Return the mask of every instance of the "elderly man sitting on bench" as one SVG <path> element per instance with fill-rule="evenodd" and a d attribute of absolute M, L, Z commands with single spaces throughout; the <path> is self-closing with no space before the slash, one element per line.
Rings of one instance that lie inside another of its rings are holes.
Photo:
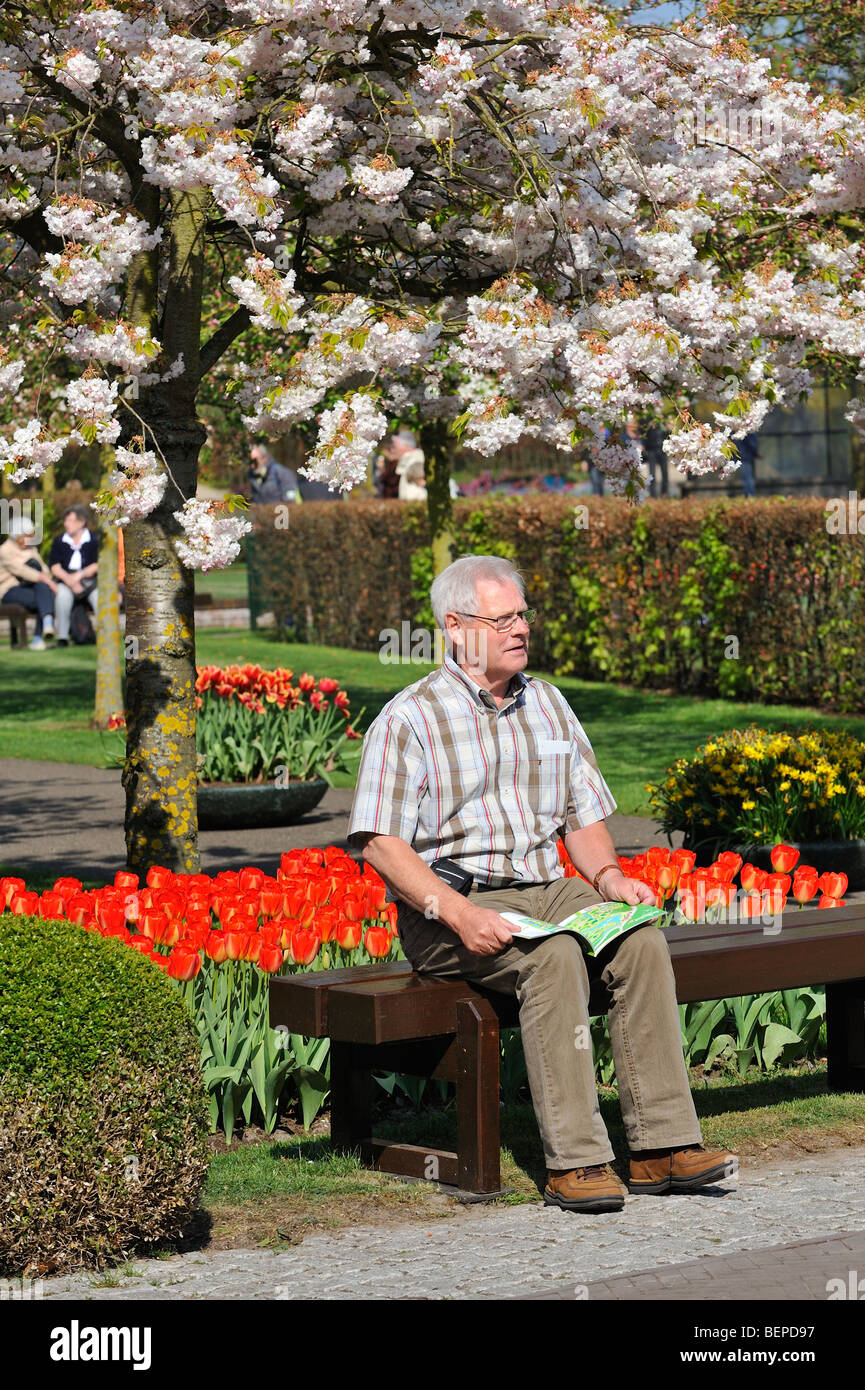
<path fill-rule="evenodd" d="M 398 901 L 398 932 L 413 969 L 436 977 L 465 978 L 488 989 L 516 995 L 529 1081 L 547 1166 L 544 1203 L 576 1211 L 619 1210 L 627 1193 L 690 1192 L 737 1171 L 733 1155 L 703 1148 L 683 1054 L 673 974 L 664 934 L 650 923 L 621 938 L 600 963 L 585 955 L 576 937 L 568 932 L 523 942 L 501 912 L 518 910 L 551 922 L 598 901 L 654 902 L 652 890 L 622 874 L 605 820 L 615 805 L 579 721 L 556 686 L 525 674 L 532 610 L 526 610 L 522 578 L 509 561 L 493 556 L 466 556 L 452 563 L 431 586 L 433 610 L 448 651 L 439 669 L 403 690 L 387 704 L 366 734 L 349 829 L 349 843 L 362 845 L 365 859 L 382 875 Z M 599 1109 L 588 1027 L 591 984 L 603 989 L 630 1161 L 627 1190 L 609 1166 L 614 1155 Z M 584 878 L 565 878 L 556 850 L 560 832 L 569 855 Z M 451 887 L 430 866 L 443 859 L 450 862 Z"/>

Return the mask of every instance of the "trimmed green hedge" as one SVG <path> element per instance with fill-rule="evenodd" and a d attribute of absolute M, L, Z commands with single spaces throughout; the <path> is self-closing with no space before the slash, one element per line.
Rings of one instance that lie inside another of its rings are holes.
<path fill-rule="evenodd" d="M 177 1239 L 196 1210 L 207 1167 L 207 1106 L 201 1079 L 197 1034 L 179 995 L 153 964 L 121 943 L 67 923 L 4 914 L 0 916 L 0 1189 L 4 1193 L 0 1223 L 0 1271 L 15 1276 L 102 1265 L 122 1259 L 149 1244 Z"/>
<path fill-rule="evenodd" d="M 865 646 L 862 642 L 865 553 L 861 536 L 828 534 L 823 499 L 661 499 L 635 507 L 617 498 L 533 496 L 455 502 L 457 552 L 512 554 L 525 577 L 529 602 L 541 613 L 532 634 L 531 664 L 554 673 L 710 696 L 805 703 L 844 712 L 865 710 Z M 256 529 L 248 547 L 257 611 L 274 611 L 278 628 L 291 630 L 297 639 L 378 651 L 380 631 L 427 620 L 424 586 L 430 572 L 423 553 L 428 541 L 425 504 L 356 499 L 347 502 L 307 504 L 292 511 L 290 529 L 279 530 L 272 508 L 253 508 Z"/>

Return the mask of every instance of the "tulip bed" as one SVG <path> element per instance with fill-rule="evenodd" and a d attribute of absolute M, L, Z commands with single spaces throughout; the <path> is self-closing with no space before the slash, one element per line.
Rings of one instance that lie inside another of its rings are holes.
<path fill-rule="evenodd" d="M 262 782 L 287 771 L 291 779 L 304 780 L 344 769 L 351 741 L 362 737 L 350 721 L 349 698 L 336 679 L 302 673 L 292 685 L 293 672 L 286 668 L 267 670 L 252 664 L 238 666 L 197 668 L 196 693 L 196 720 L 199 778 L 203 782 Z"/>
<path fill-rule="evenodd" d="M 222 1126 L 229 1141 L 239 1120 L 250 1124 L 254 1114 L 268 1133 L 275 1128 L 283 1086 L 293 1081 L 306 1127 L 319 1111 L 328 1091 L 328 1040 L 310 1040 L 269 1027 L 268 979 L 271 974 L 366 964 L 402 957 L 395 933 L 396 907 L 387 903 L 384 881 L 367 865 L 363 870 L 341 849 L 332 847 L 286 852 L 275 878 L 254 867 L 216 874 L 176 874 L 158 865 L 149 870 L 143 887 L 135 874 L 119 870 L 112 885 L 86 892 L 75 877 L 59 878 L 49 892 L 28 891 L 24 879 L 0 877 L 0 910 L 75 923 L 83 929 L 117 939 L 146 957 L 176 983 L 198 1027 L 204 1080 L 210 1101 L 211 1130 Z"/>
<path fill-rule="evenodd" d="M 275 878 L 254 867 L 215 874 L 176 874 L 161 866 L 150 868 L 143 887 L 135 874 L 119 870 L 112 885 L 83 892 L 80 880 L 67 876 L 39 895 L 17 877 L 0 878 L 0 911 L 70 922 L 87 931 L 116 939 L 146 957 L 175 983 L 198 1029 L 212 1132 L 221 1125 L 229 1142 L 238 1123 L 259 1120 L 267 1133 L 275 1129 L 284 1088 L 292 1084 L 307 1128 L 323 1105 L 329 1090 L 329 1043 L 270 1027 L 268 979 L 271 974 L 345 967 L 403 958 L 396 933 L 396 906 L 388 902 L 382 877 L 334 846 L 285 852 Z M 801 907 L 819 895 L 818 907 L 841 906 L 847 878 L 797 865 L 798 851 L 780 844 L 772 851 L 773 873 L 764 872 L 727 852 L 706 868 L 696 868 L 693 851 L 656 848 L 618 862 L 627 874 L 651 885 L 667 916 L 660 921 L 712 921 L 773 916 L 783 910 L 790 892 Z M 773 995 L 682 1006 L 682 1029 L 688 1063 L 710 1065 L 717 1058 L 770 1066 L 778 1056 L 815 1049 L 826 1008 L 820 991 L 796 990 Z M 503 1035 L 503 1085 L 514 1096 L 525 1083 L 518 1036 Z M 612 1077 L 612 1061 L 605 1019 L 592 1024 L 599 1080 Z M 397 1086 L 419 1103 L 427 1082 L 390 1075 L 377 1078 L 387 1092 Z M 559 855 L 566 877 L 578 874 L 559 841 Z"/>

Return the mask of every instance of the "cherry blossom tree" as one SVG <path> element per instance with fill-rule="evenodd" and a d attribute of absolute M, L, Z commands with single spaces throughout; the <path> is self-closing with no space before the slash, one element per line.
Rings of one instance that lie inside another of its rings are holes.
<path fill-rule="evenodd" d="M 859 113 L 771 75 L 731 27 L 621 28 L 606 14 L 543 0 L 496 0 L 470 13 L 454 0 L 255 0 L 14 4 L 0 10 L 0 214 L 6 296 L 0 390 L 13 407 L 0 458 L 13 481 L 36 476 L 77 439 L 113 447 L 115 466 L 99 506 L 126 531 L 128 669 L 127 843 L 132 865 L 196 866 L 193 571 L 231 562 L 247 524 L 232 498 L 218 506 L 195 499 L 197 458 L 204 436 L 196 405 L 216 380 L 233 393 L 249 428 L 274 434 L 315 419 L 317 441 L 305 471 L 344 491 L 359 483 L 392 415 L 411 408 L 486 456 L 523 438 L 545 439 L 565 451 L 590 446 L 616 489 L 634 492 L 635 458 L 620 440 L 623 418 L 698 397 L 714 403 L 713 421 L 700 424 L 678 404 L 678 425 L 664 447 L 679 467 L 698 474 L 735 468 L 733 441 L 811 385 L 807 356 L 816 343 L 863 371 L 865 316 L 857 247 L 843 220 L 865 193 L 865 125 Z M 742 139 L 717 141 L 700 125 L 707 101 L 735 112 Z M 801 265 L 767 257 L 764 246 L 802 237 L 802 228 L 817 229 Z M 865 426 L 865 405 L 857 402 L 850 419 Z"/>

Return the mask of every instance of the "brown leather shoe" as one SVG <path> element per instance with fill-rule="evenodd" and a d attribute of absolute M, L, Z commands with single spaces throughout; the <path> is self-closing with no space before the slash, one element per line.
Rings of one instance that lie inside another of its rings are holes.
<path fill-rule="evenodd" d="M 620 1210 L 623 1206 L 626 1189 L 607 1163 L 560 1172 L 548 1171 L 544 1197 L 544 1205 L 555 1205 L 567 1210 L 591 1212 Z"/>
<path fill-rule="evenodd" d="M 735 1179 L 738 1172 L 738 1161 L 736 1156 L 726 1151 L 707 1151 L 700 1145 L 692 1145 L 675 1151 L 671 1150 L 661 1157 L 631 1157 L 628 1190 L 633 1194 L 661 1195 L 670 1192 L 687 1192 L 724 1179 Z"/>

